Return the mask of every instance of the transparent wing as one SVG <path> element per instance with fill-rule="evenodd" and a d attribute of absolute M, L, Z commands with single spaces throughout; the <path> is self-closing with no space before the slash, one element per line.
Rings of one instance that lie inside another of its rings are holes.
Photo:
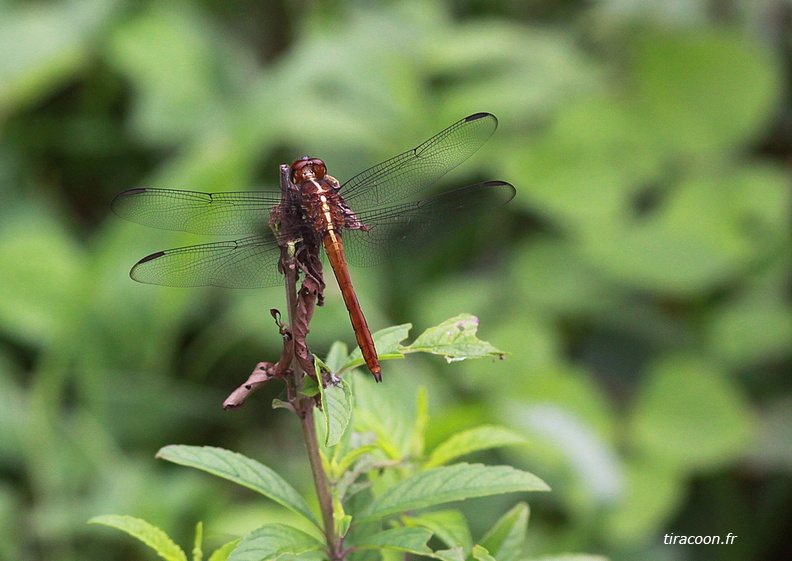
<path fill-rule="evenodd" d="M 160 251 L 143 258 L 131 269 L 130 276 L 136 281 L 149 284 L 177 287 L 212 286 L 231 288 L 260 288 L 274 286 L 284 281 L 276 266 L 281 252 L 273 236 L 254 236 L 238 240 L 210 243 Z"/>
<path fill-rule="evenodd" d="M 515 189 L 511 184 L 499 181 L 490 181 L 452 190 L 420 201 L 357 213 L 361 223 L 372 226 L 370 230 L 344 230 L 343 235 L 346 256 L 349 263 L 358 266 L 377 265 L 390 260 L 405 256 L 447 234 L 470 224 L 486 216 L 515 197 Z"/>
<path fill-rule="evenodd" d="M 462 119 L 415 148 L 361 172 L 343 184 L 340 191 L 345 200 L 355 209 L 365 210 L 409 198 L 438 180 L 449 171 L 467 159 L 489 139 L 497 128 L 497 118 L 489 113 L 478 113 Z"/>
<path fill-rule="evenodd" d="M 111 205 L 113 212 L 122 218 L 147 226 L 163 229 L 210 235 L 237 235 L 260 234 L 268 230 L 269 213 L 271 208 L 280 202 L 280 193 L 276 191 L 233 192 L 212 194 L 197 192 L 165 189 L 137 188 L 127 190 L 116 196 Z"/>

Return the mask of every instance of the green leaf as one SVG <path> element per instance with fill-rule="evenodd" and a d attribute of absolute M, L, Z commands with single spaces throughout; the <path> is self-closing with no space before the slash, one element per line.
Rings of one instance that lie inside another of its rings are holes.
<path fill-rule="evenodd" d="M 403 358 L 403 347 L 399 344 L 407 338 L 412 325 L 408 323 L 389 327 L 378 331 L 372 334 L 372 338 L 375 344 L 379 358 Z M 362 357 L 362 353 L 358 347 L 349 355 L 347 363 L 343 368 L 347 369 L 365 364 Z"/>
<path fill-rule="evenodd" d="M 196 111 L 209 113 L 217 110 L 223 76 L 221 65 L 223 56 L 229 64 L 228 52 L 221 52 L 222 45 L 214 39 L 210 26 L 197 10 L 188 5 L 157 4 L 137 12 L 136 17 L 126 18 L 114 31 L 108 46 L 111 64 L 128 79 L 137 92 L 133 122 L 139 132 L 152 141 L 176 141 L 201 128 L 201 122 L 194 117 Z"/>
<path fill-rule="evenodd" d="M 400 528 L 391 529 L 367 536 L 359 542 L 354 543 L 355 546 L 361 548 L 381 548 L 397 550 L 420 555 L 431 555 L 432 551 L 426 545 L 428 541 L 432 536 L 432 532 L 424 528 L 408 527 L 398 527 Z"/>
<path fill-rule="evenodd" d="M 375 435 L 375 442 L 374 446 L 382 452 L 389 460 L 399 460 L 404 456 L 397 442 L 392 439 L 387 426 L 375 419 L 369 411 L 360 412 L 356 411 L 355 417 L 356 429 L 363 428 Z M 364 431 L 359 432 L 364 433 Z"/>
<path fill-rule="evenodd" d="M 466 557 L 465 553 L 461 547 L 454 548 L 443 550 L 438 550 L 434 552 L 433 557 L 442 561 L 465 561 Z"/>
<path fill-rule="evenodd" d="M 401 356 L 400 349 L 400 343 L 408 337 L 409 333 L 413 326 L 409 323 L 391 326 L 376 332 L 372 335 L 374 341 L 377 348 L 378 354 L 385 355 L 396 355 Z"/>
<path fill-rule="evenodd" d="M 345 471 L 349 469 L 356 460 L 362 456 L 373 453 L 374 451 L 379 450 L 379 447 L 375 445 L 363 445 L 353 449 L 339 460 L 337 464 L 335 473 L 333 475 L 336 479 L 341 477 Z"/>
<path fill-rule="evenodd" d="M 485 425 L 461 432 L 456 434 L 435 448 L 429 457 L 424 467 L 428 469 L 442 465 L 461 456 L 477 451 L 495 448 L 503 446 L 528 445 L 528 440 L 520 434 L 507 428 L 490 425 Z"/>
<path fill-rule="evenodd" d="M 475 559 L 479 561 L 496 561 L 494 557 L 489 553 L 486 548 L 485 548 L 480 545 L 475 545 L 472 550 L 472 554 Z"/>
<path fill-rule="evenodd" d="M 246 456 L 220 448 L 179 445 L 172 445 L 161 448 L 156 456 L 180 465 L 197 468 L 242 485 L 262 494 L 281 505 L 304 517 L 318 527 L 319 523 L 304 500 L 288 482 L 270 468 Z"/>
<path fill-rule="evenodd" d="M 226 561 L 230 555 L 242 540 L 241 537 L 240 539 L 236 539 L 226 543 L 214 551 L 208 560 L 209 561 Z"/>
<path fill-rule="evenodd" d="M 558 555 L 544 555 L 541 557 L 531 557 L 530 561 L 608 561 L 608 558 L 601 555 L 592 555 L 585 553 L 562 553 Z"/>
<path fill-rule="evenodd" d="M 5 329 L 13 331 L 19 339 L 27 344 L 40 345 L 50 345 L 65 333 L 69 333 L 73 326 L 70 319 L 81 302 L 78 296 L 81 290 L 80 279 L 85 270 L 86 255 L 54 214 L 50 214 L 46 208 L 32 207 L 18 210 L 12 219 L 4 220 L 2 235 L 0 239 L 0 286 L 4 287 L 0 293 L 0 319 Z"/>
<path fill-rule="evenodd" d="M 336 372 L 342 368 L 348 355 L 348 348 L 346 344 L 336 341 L 331 346 L 330 350 L 329 350 L 324 362 L 332 372 Z"/>
<path fill-rule="evenodd" d="M 331 385 L 321 388 L 322 398 L 322 413 L 325 420 L 326 431 L 325 432 L 325 446 L 334 446 L 340 441 L 352 417 L 352 393 L 350 385 L 342 377 L 336 385 Z"/>
<path fill-rule="evenodd" d="M 310 397 L 314 396 L 321 392 L 319 387 L 320 385 L 315 378 L 309 376 L 305 376 L 302 389 L 300 391 L 301 394 Z"/>
<path fill-rule="evenodd" d="M 533 474 L 507 466 L 493 466 L 461 463 L 452 466 L 440 467 L 417 473 L 405 479 L 388 489 L 361 512 L 358 522 L 367 522 L 397 513 L 470 498 L 506 493 L 528 491 L 549 491 L 547 484 Z"/>
<path fill-rule="evenodd" d="M 405 412 L 408 408 L 406 395 L 385 395 L 382 391 L 382 386 L 374 383 L 369 375 L 360 372 L 353 379 L 355 403 L 354 420 L 354 430 L 360 434 L 372 434 L 376 437 L 373 442 L 390 460 L 399 460 L 410 453 L 411 440 L 414 421 Z"/>
<path fill-rule="evenodd" d="M 610 543 L 618 543 L 623 547 L 642 544 L 646 536 L 660 533 L 665 524 L 682 508 L 687 491 L 687 483 L 685 475 L 673 466 L 667 465 L 648 456 L 628 458 L 624 465 L 624 492 L 617 503 L 612 506 L 602 517 L 602 526 L 609 538 Z"/>
<path fill-rule="evenodd" d="M 343 502 L 339 499 L 337 491 L 333 497 L 333 516 L 336 534 L 340 536 L 346 536 L 349 530 L 353 517 L 345 512 Z"/>
<path fill-rule="evenodd" d="M 187 557 L 183 550 L 174 543 L 165 532 L 142 519 L 123 515 L 104 515 L 94 517 L 89 520 L 89 524 L 99 524 L 119 529 L 141 541 L 156 551 L 159 556 L 168 561 L 187 561 Z"/>
<path fill-rule="evenodd" d="M 500 518 L 481 540 L 480 544 L 490 552 L 499 561 L 516 561 L 521 555 L 526 533 L 530 510 L 526 503 L 521 502 Z"/>
<path fill-rule="evenodd" d="M 90 63 L 93 44 L 114 15 L 119 2 L 103 0 L 80 0 L 76 1 L 39 4 L 21 4 L 0 3 L 0 51 L 4 56 L 0 58 L 0 114 L 5 114 L 18 107 L 30 106 L 68 81 Z"/>
<path fill-rule="evenodd" d="M 707 337 L 709 346 L 719 361 L 731 367 L 750 368 L 755 364 L 770 360 L 775 356 L 783 356 L 788 352 L 789 344 L 792 339 L 792 307 L 781 298 L 781 291 L 775 292 L 767 291 L 767 293 L 753 294 L 726 302 L 711 311 L 708 315 Z"/>
<path fill-rule="evenodd" d="M 203 556 L 203 552 L 202 548 L 203 544 L 203 524 L 200 520 L 196 525 L 194 544 L 192 553 L 193 555 L 193 561 L 202 561 Z"/>
<path fill-rule="evenodd" d="M 415 457 L 421 457 L 424 455 L 426 431 L 429 421 L 427 392 L 425 386 L 420 386 L 416 396 L 416 419 L 413 428 L 410 449 L 411 454 Z"/>
<path fill-rule="evenodd" d="M 228 561 L 262 561 L 275 558 L 283 555 L 300 556 L 305 559 L 321 559 L 325 556 L 323 550 L 324 544 L 312 536 L 291 526 L 280 524 L 268 524 L 254 531 L 240 542 L 228 558 Z"/>
<path fill-rule="evenodd" d="M 785 198 L 785 184 L 773 174 L 756 169 L 724 165 L 692 169 L 673 182 L 658 208 L 652 211 L 651 219 L 636 221 L 612 219 L 605 228 L 594 229 L 577 251 L 577 255 L 595 267 L 612 282 L 677 298 L 694 298 L 717 288 L 750 268 L 752 262 L 760 257 L 768 244 L 783 243 L 775 214 L 767 209 Z M 740 226 L 747 220 L 756 220 L 756 228 Z M 759 209 L 756 204 L 757 199 L 765 201 Z"/>
<path fill-rule="evenodd" d="M 479 340 L 476 336 L 479 321 L 477 317 L 467 314 L 461 314 L 425 331 L 408 347 L 403 348 L 404 352 L 424 352 L 441 355 L 449 361 L 488 357 L 502 358 L 505 353 L 499 350 L 487 342 Z"/>
<path fill-rule="evenodd" d="M 633 437 L 638 448 L 661 463 L 683 469 L 700 469 L 719 466 L 735 459 L 745 452 L 751 440 L 753 428 L 752 415 L 746 399 L 726 374 L 716 366 L 696 357 L 677 355 L 659 362 L 651 368 L 646 383 L 637 398 L 632 421 Z"/>
<path fill-rule="evenodd" d="M 406 526 L 420 526 L 431 530 L 433 534 L 450 548 L 461 548 L 464 558 L 471 550 L 473 546 L 472 538 L 467 521 L 461 512 L 457 510 L 445 510 L 441 511 L 430 512 L 417 516 L 404 517 L 403 521 Z"/>
<path fill-rule="evenodd" d="M 686 27 L 681 30 L 643 32 L 631 52 L 635 55 L 633 80 L 639 110 L 645 114 L 645 127 L 653 136 L 678 150 L 705 152 L 747 144 L 764 126 L 778 101 L 778 83 L 780 78 L 778 62 L 766 49 L 737 29 Z"/>

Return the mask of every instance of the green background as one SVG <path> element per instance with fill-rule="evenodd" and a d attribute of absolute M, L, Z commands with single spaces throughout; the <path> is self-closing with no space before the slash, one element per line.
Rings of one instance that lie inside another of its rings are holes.
<path fill-rule="evenodd" d="M 418 386 L 429 388 L 434 442 L 481 422 L 507 425 L 529 436 L 532 447 L 472 458 L 529 469 L 553 486 L 553 493 L 528 496 L 532 510 L 525 558 L 566 551 L 601 553 L 615 560 L 709 560 L 788 559 L 792 529 L 792 315 L 790 261 L 790 3 L 701 0 L 499 1 L 264 2 L 87 0 L 3 2 L 0 9 L 0 560 L 150 560 L 154 555 L 121 534 L 85 524 L 94 515 L 116 513 L 142 517 L 168 531 L 187 549 L 195 522 L 204 520 L 209 548 L 286 515 L 282 511 L 223 481 L 153 459 L 157 449 L 171 443 L 222 445 L 266 462 L 312 498 L 311 483 L 296 421 L 269 406 L 279 387 L 260 392 L 239 412 L 224 412 L 220 404 L 260 360 L 276 360 L 280 342 L 268 309 L 283 306 L 283 290 L 174 289 L 135 284 L 127 275 L 132 263 L 152 251 L 210 240 L 128 224 L 108 212 L 115 193 L 139 185 L 213 192 L 277 187 L 277 165 L 307 154 L 323 158 L 339 180 L 411 147 L 468 114 L 489 110 L 501 120 L 498 132 L 474 157 L 443 179 L 441 189 L 494 178 L 514 183 L 519 194 L 503 211 L 406 261 L 351 272 L 372 329 L 411 321 L 415 333 L 464 311 L 481 317 L 480 337 L 511 353 L 505 361 L 452 363 L 420 355 L 384 363 L 383 415 L 410 415 Z M 331 281 L 325 307 L 317 310 L 309 343 L 321 356 L 335 339 L 355 343 L 339 293 Z M 475 535 L 488 527 L 519 498 L 510 496 L 463 503 Z M 663 535 L 739 535 L 730 546 L 664 546 Z"/>

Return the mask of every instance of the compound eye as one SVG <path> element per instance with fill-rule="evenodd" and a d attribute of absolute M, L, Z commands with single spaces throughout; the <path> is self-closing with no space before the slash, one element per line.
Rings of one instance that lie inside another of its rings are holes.
<path fill-rule="evenodd" d="M 319 159 L 312 160 L 314 173 L 316 178 L 322 180 L 325 176 L 327 171 L 325 163 Z"/>
<path fill-rule="evenodd" d="M 291 166 L 291 181 L 296 184 L 300 182 L 304 179 L 303 171 L 306 166 L 310 164 L 311 159 L 307 156 L 295 161 Z"/>

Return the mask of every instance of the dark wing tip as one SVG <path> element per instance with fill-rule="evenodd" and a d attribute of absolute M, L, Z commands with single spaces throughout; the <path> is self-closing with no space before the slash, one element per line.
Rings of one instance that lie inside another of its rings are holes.
<path fill-rule="evenodd" d="M 134 280 L 141 283 L 146 284 L 157 284 L 143 278 L 141 278 L 139 268 L 142 265 L 148 262 L 159 258 L 165 255 L 167 253 L 164 251 L 159 251 L 145 257 L 140 260 L 134 265 L 130 271 L 129 276 Z"/>
<path fill-rule="evenodd" d="M 480 119 L 489 117 L 495 120 L 496 124 L 498 122 L 496 117 L 492 114 L 487 112 L 479 112 L 469 116 L 464 119 L 465 122 L 468 122 Z"/>
<path fill-rule="evenodd" d="M 121 197 L 133 195 L 141 193 L 148 191 L 148 188 L 143 187 L 139 187 L 137 188 L 131 188 L 124 191 L 120 193 L 117 197 Z"/>
<path fill-rule="evenodd" d="M 142 258 L 136 265 L 136 266 L 161 257 L 165 255 L 165 251 L 159 251 Z"/>
<path fill-rule="evenodd" d="M 485 182 L 482 185 L 489 187 L 498 188 L 498 192 L 503 196 L 503 202 L 500 204 L 506 204 L 512 200 L 516 195 L 516 188 L 511 184 L 507 182 L 494 180 Z"/>
<path fill-rule="evenodd" d="M 132 188 L 124 191 L 115 196 L 110 206 L 113 211 L 118 214 L 117 210 L 120 204 L 126 199 L 131 196 L 132 196 L 147 192 L 149 190 L 146 188 Z"/>

